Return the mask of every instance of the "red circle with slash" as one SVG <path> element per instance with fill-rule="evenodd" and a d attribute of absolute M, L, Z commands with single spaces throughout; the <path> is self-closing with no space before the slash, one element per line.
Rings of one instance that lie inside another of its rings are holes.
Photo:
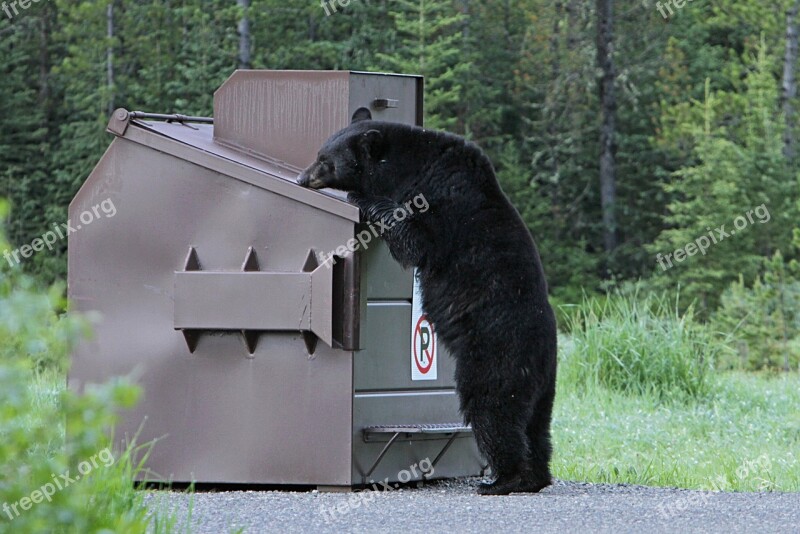
<path fill-rule="evenodd" d="M 420 373 L 427 374 L 431 368 L 434 360 L 436 347 L 435 334 L 433 327 L 425 314 L 420 316 L 415 327 L 413 339 L 413 354 L 415 363 Z M 423 355 L 427 357 L 427 364 L 423 365 L 420 359 Z"/>

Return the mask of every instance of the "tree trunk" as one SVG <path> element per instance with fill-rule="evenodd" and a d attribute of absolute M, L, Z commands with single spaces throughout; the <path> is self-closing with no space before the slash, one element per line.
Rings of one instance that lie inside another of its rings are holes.
<path fill-rule="evenodd" d="M 563 9 L 563 4 L 561 0 L 557 0 L 554 5 L 554 13 L 549 46 L 551 57 L 551 83 L 547 89 L 546 100 L 546 108 L 550 117 L 546 118 L 547 123 L 546 128 L 548 135 L 548 140 L 553 176 L 558 177 L 560 172 L 559 164 L 558 141 L 558 125 L 555 119 L 558 114 L 555 111 L 557 98 L 556 87 L 560 84 L 561 70 L 561 66 L 560 61 L 561 57 L 561 21 Z"/>
<path fill-rule="evenodd" d="M 238 25 L 239 41 L 239 69 L 251 69 L 251 39 L 249 15 L 248 10 L 250 6 L 250 0 L 237 0 L 237 4 L 242 8 L 243 13 Z"/>
<path fill-rule="evenodd" d="M 114 84 L 114 60 L 113 49 L 114 27 L 114 2 L 110 2 L 107 7 L 107 36 L 108 40 L 106 53 L 107 69 L 108 106 L 107 110 L 109 118 L 112 115 L 115 109 Z"/>
<path fill-rule="evenodd" d="M 599 93 L 601 109 L 600 146 L 600 185 L 604 247 L 606 252 L 612 252 L 617 246 L 617 227 L 615 211 L 616 195 L 615 170 L 615 127 L 616 111 L 615 88 L 615 69 L 613 59 L 613 0 L 596 0 L 597 16 L 597 61 L 601 74 L 599 82 Z"/>
<path fill-rule="evenodd" d="M 794 128 L 794 99 L 796 95 L 795 68 L 798 51 L 798 29 L 796 20 L 800 4 L 800 0 L 795 0 L 786 12 L 785 48 L 782 83 L 781 101 L 785 124 L 783 139 L 784 143 L 783 152 L 784 156 L 791 162 L 795 157 Z"/>

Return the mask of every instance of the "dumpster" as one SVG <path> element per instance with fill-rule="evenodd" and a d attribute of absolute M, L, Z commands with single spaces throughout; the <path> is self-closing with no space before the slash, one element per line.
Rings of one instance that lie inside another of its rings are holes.
<path fill-rule="evenodd" d="M 454 387 L 454 366 L 420 308 L 413 272 L 401 269 L 379 238 L 354 252 L 345 247 L 365 229 L 358 210 L 339 191 L 309 191 L 294 182 L 328 136 L 348 124 L 355 110 L 367 106 L 377 120 L 422 124 L 422 81 L 421 77 L 341 71 L 237 71 L 214 94 L 214 119 L 116 110 L 107 127 L 114 140 L 69 206 L 71 219 L 107 199 L 116 207 L 115 215 L 78 228 L 69 235 L 68 295 L 78 312 L 100 312 L 93 339 L 81 342 L 74 351 L 68 386 L 76 392 L 121 375 L 132 375 L 144 390 L 139 405 L 122 414 L 115 436 L 122 441 L 138 433 L 138 443 L 157 440 L 138 479 L 150 481 L 314 486 L 332 490 L 383 481 L 398 482 L 481 474 L 483 464 L 469 427 L 463 424 Z"/>

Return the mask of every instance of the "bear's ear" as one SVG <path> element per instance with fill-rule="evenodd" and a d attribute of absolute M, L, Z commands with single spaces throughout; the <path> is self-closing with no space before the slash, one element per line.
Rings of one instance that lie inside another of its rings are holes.
<path fill-rule="evenodd" d="M 371 120 L 372 118 L 371 112 L 366 107 L 361 107 L 355 111 L 352 117 L 351 123 L 358 122 L 364 120 Z"/>
<path fill-rule="evenodd" d="M 382 145 L 383 136 L 379 130 L 371 129 L 359 136 L 358 145 L 364 154 L 370 157 L 376 158 Z"/>

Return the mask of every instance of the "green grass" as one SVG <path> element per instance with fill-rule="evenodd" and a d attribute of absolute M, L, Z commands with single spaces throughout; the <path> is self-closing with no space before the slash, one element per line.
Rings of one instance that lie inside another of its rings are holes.
<path fill-rule="evenodd" d="M 554 474 L 561 479 L 680 487 L 696 489 L 800 491 L 800 377 L 796 373 L 783 375 L 720 372 L 715 365 L 726 352 L 733 334 L 716 332 L 693 319 L 691 309 L 681 313 L 678 298 L 613 294 L 604 300 L 588 299 L 572 309 L 566 325 L 570 333 L 560 336 L 558 388 L 554 419 Z"/>
<path fill-rule="evenodd" d="M 794 374 L 779 376 L 729 372 L 715 376 L 715 394 L 695 402 L 666 402 L 654 396 L 614 391 L 595 384 L 582 385 L 567 381 L 570 375 L 560 376 L 553 428 L 555 454 L 553 464 L 554 475 L 561 479 L 592 482 L 631 483 L 655 486 L 672 486 L 696 489 L 800 491 L 800 376 Z M 64 383 L 63 375 L 52 372 L 41 375 L 31 384 L 34 395 L 43 406 L 56 402 Z M 172 530 L 176 519 L 162 510 L 154 524 L 167 531 Z M 567 340 L 562 345 L 563 359 L 577 356 L 574 343 Z M 134 507 L 142 506 L 139 496 L 117 487 L 131 499 Z M 62 443 L 50 443 L 49 447 L 60 447 Z"/>
<path fill-rule="evenodd" d="M 738 373 L 716 375 L 717 391 L 710 397 L 693 402 L 663 402 L 654 396 L 619 392 L 593 384 L 585 386 L 560 380 L 554 416 L 554 475 L 562 479 L 595 482 L 624 483 L 712 490 L 747 491 L 800 491 L 800 376 L 793 374 L 779 377 Z"/>
<path fill-rule="evenodd" d="M 592 383 L 622 392 L 628 392 L 674 400 L 696 399 L 711 394 L 714 385 L 711 376 L 716 361 L 727 348 L 718 335 L 694 320 L 691 307 L 685 312 L 681 312 L 677 294 L 674 300 L 652 294 L 642 297 L 635 294 L 631 296 L 613 295 L 605 299 L 585 298 L 580 305 L 562 308 L 568 314 L 565 322 L 578 357 L 562 358 L 563 364 L 559 373 L 572 383 Z"/>

